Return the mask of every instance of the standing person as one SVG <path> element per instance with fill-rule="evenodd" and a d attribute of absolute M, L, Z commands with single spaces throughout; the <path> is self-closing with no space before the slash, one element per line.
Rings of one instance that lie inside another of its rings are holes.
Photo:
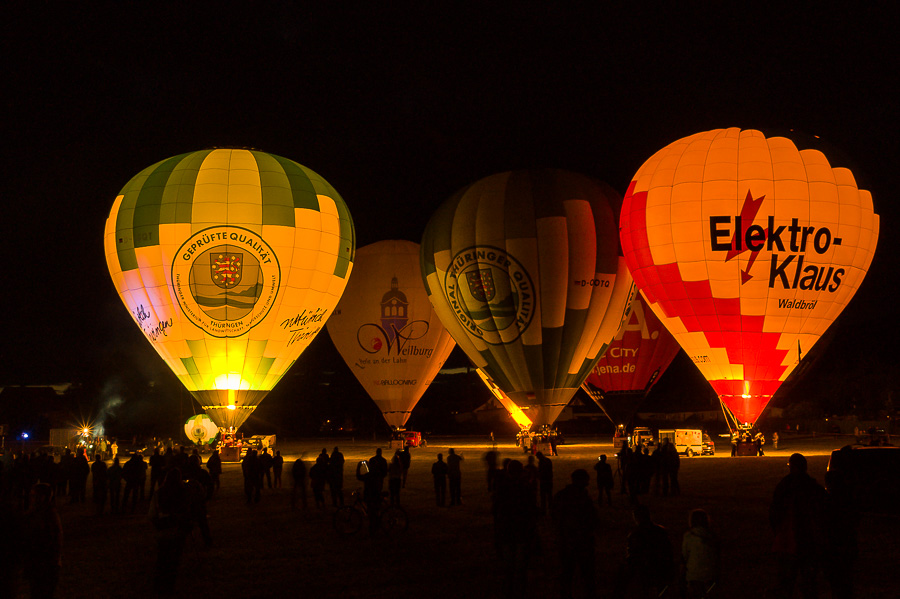
<path fill-rule="evenodd" d="M 74 461 L 74 470 L 73 489 L 75 494 L 72 503 L 81 503 L 85 502 L 86 488 L 87 478 L 90 472 L 90 467 L 83 447 L 78 452 Z"/>
<path fill-rule="evenodd" d="M 445 505 L 446 492 L 447 488 L 447 465 L 443 460 L 443 456 L 440 452 L 437 456 L 437 461 L 432 466 L 432 471 L 436 500 L 437 506 L 442 507 Z"/>
<path fill-rule="evenodd" d="M 125 485 L 122 503 L 123 512 L 127 507 L 130 496 L 132 502 L 131 509 L 132 514 L 135 511 L 138 500 L 142 467 L 140 464 L 142 461 L 136 451 L 123 467 L 123 477 L 125 481 Z"/>
<path fill-rule="evenodd" d="M 272 487 L 272 476 L 273 458 L 269 451 L 269 447 L 264 447 L 262 453 L 259 457 L 259 463 L 261 472 L 265 479 L 266 485 L 270 490 Z"/>
<path fill-rule="evenodd" d="M 825 476 L 827 491 L 827 537 L 828 547 L 824 564 L 833 599 L 852 599 L 854 595 L 854 576 L 855 564 L 859 557 L 859 550 L 857 530 L 860 518 L 853 496 L 853 478 L 851 474 L 841 469 L 830 469 Z M 851 459 L 853 451 L 850 446 L 845 446 L 838 453 L 846 464 Z"/>
<path fill-rule="evenodd" d="M 460 463 L 464 460 L 463 456 L 457 454 L 453 448 L 450 448 L 446 463 L 447 463 L 450 497 L 450 506 L 457 505 L 461 505 L 461 472 Z"/>
<path fill-rule="evenodd" d="M 644 504 L 636 504 L 633 509 L 633 517 L 637 527 L 627 536 L 626 547 L 626 562 L 617 580 L 616 596 L 626 596 L 629 584 L 638 586 L 642 597 L 662 595 L 674 577 L 674 563 L 672 546 L 665 528 L 654 523 L 651 519 L 649 509 Z"/>
<path fill-rule="evenodd" d="M 327 458 L 323 460 L 320 455 L 316 462 L 309 470 L 309 476 L 315 503 L 317 508 L 325 508 L 324 491 L 328 476 L 327 469 Z"/>
<path fill-rule="evenodd" d="M 628 444 L 627 440 L 623 440 L 621 444 L 620 452 L 616 455 L 618 464 L 617 470 L 620 475 L 620 494 L 627 494 L 628 469 L 630 468 L 632 453 L 632 451 Z"/>
<path fill-rule="evenodd" d="M 538 551 L 539 537 L 537 532 L 536 509 L 533 496 L 527 488 L 523 475 L 523 466 L 519 460 L 510 460 L 502 477 L 497 483 L 493 499 L 493 508 L 495 544 L 503 573 L 503 583 L 502 598 L 507 599 L 520 599 L 527 596 L 527 571 L 531 555 Z"/>
<path fill-rule="evenodd" d="M 494 486 L 498 465 L 499 454 L 494 446 L 485 454 L 484 459 L 486 467 L 487 481 L 487 489 L 490 494 L 494 491 Z"/>
<path fill-rule="evenodd" d="M 400 458 L 401 451 L 398 448 L 389 465 L 388 472 L 390 499 L 390 505 L 400 505 L 400 491 L 402 483 L 402 474 L 403 470 Z"/>
<path fill-rule="evenodd" d="M 406 443 L 400 455 L 400 460 L 403 468 L 402 477 L 402 487 L 405 488 L 407 478 L 408 474 L 411 464 L 411 458 L 410 447 L 409 443 Z"/>
<path fill-rule="evenodd" d="M 773 439 L 773 449 L 778 450 L 778 445 L 779 437 L 777 431 L 773 433 L 772 441 Z"/>
<path fill-rule="evenodd" d="M 367 462 L 369 470 L 375 473 L 374 479 L 379 485 L 379 492 L 383 492 L 383 481 L 387 474 L 388 469 L 386 460 L 382 455 L 382 449 L 377 447 L 375 455 Z"/>
<path fill-rule="evenodd" d="M 334 507 L 344 506 L 343 488 L 344 468 L 344 457 L 337 446 L 335 446 L 329 459 L 327 468 L 328 482 L 332 501 Z"/>
<path fill-rule="evenodd" d="M 307 501 L 306 485 L 307 483 L 307 467 L 301 456 L 293 463 L 291 470 L 293 481 L 291 500 L 291 507 L 296 510 L 298 497 L 302 500 L 302 505 L 304 510 L 308 508 Z"/>
<path fill-rule="evenodd" d="M 262 481 L 260 465 L 256 450 L 251 449 L 246 454 L 241 463 L 242 472 L 244 480 L 244 490 L 247 504 L 256 503 L 260 502 L 261 486 Z"/>
<path fill-rule="evenodd" d="M 377 471 L 373 470 L 364 462 L 358 462 L 356 469 L 356 478 L 363 483 L 363 500 L 366 505 L 366 510 L 369 521 L 369 530 L 370 534 L 374 534 L 378 527 L 380 515 L 380 509 L 382 501 L 382 492 L 383 478 Z"/>
<path fill-rule="evenodd" d="M 690 529 L 684 534 L 682 544 L 682 561 L 688 599 L 699 599 L 707 596 L 707 593 L 718 580 L 720 563 L 720 547 L 717 537 L 710 529 L 708 513 L 701 509 L 696 509 L 690 512 L 689 523 Z"/>
<path fill-rule="evenodd" d="M 756 446 L 756 450 L 757 456 L 764 456 L 763 447 L 765 443 L 765 438 L 761 431 L 757 431 L 753 439 Z"/>
<path fill-rule="evenodd" d="M 597 513 L 587 489 L 589 482 L 589 473 L 583 469 L 576 469 L 571 476 L 572 482 L 554 496 L 552 507 L 552 515 L 559 537 L 559 555 L 562 568 L 560 582 L 562 599 L 571 599 L 575 570 L 578 569 L 582 577 L 587 597 L 596 597 L 595 554 L 595 535 L 598 524 Z"/>
<path fill-rule="evenodd" d="M 113 463 L 108 469 L 107 473 L 110 499 L 111 513 L 116 514 L 120 513 L 121 499 L 121 492 L 122 470 L 117 454 L 113 459 Z"/>
<path fill-rule="evenodd" d="M 675 445 L 666 439 L 663 448 L 663 452 L 661 457 L 663 465 L 663 495 L 668 496 L 670 492 L 672 496 L 680 495 L 680 484 L 678 480 L 678 475 L 680 467 L 680 456 Z"/>
<path fill-rule="evenodd" d="M 186 540 L 192 529 L 190 502 L 187 489 L 182 480 L 182 473 L 178 467 L 169 469 L 158 491 L 151 501 L 149 517 L 157 532 L 157 560 L 154 573 L 153 584 L 154 591 L 160 596 L 174 596 L 176 578 Z"/>
<path fill-rule="evenodd" d="M 97 515 L 102 515 L 106 501 L 108 489 L 108 472 L 106 464 L 102 459 L 102 455 L 98 452 L 95 456 L 95 460 L 91 466 L 92 490 L 92 500 L 95 505 Z"/>
<path fill-rule="evenodd" d="M 273 480 L 273 484 L 276 489 L 282 489 L 282 476 L 284 459 L 281 455 L 280 450 L 276 450 L 272 463 Z"/>
<path fill-rule="evenodd" d="M 534 504 L 538 506 L 539 474 L 538 468 L 535 462 L 535 455 L 528 455 L 526 464 L 523 468 L 523 479 L 527 489 L 531 493 Z M 504 476 L 508 467 L 509 459 L 503 460 L 503 466 L 497 476 L 498 481 L 495 481 L 495 491 L 496 489 L 496 484 L 499 484 L 499 480 Z"/>
<path fill-rule="evenodd" d="M 607 462 L 607 456 L 604 454 L 599 457 L 598 461 L 594 466 L 597 478 L 598 498 L 598 502 L 602 507 L 604 493 L 606 496 L 608 505 L 612 506 L 611 493 L 614 483 L 613 475 L 611 467 Z"/>
<path fill-rule="evenodd" d="M 38 483 L 31 488 L 30 493 L 32 497 L 31 507 L 24 517 L 22 536 L 22 554 L 25 577 L 28 581 L 31 591 L 31 597 L 49 598 L 53 596 L 59 580 L 61 564 L 62 529 L 60 520 L 53 504 L 52 488 L 48 484 Z"/>
<path fill-rule="evenodd" d="M 150 477 L 150 488 L 149 495 L 151 499 L 158 485 L 161 484 L 164 473 L 165 465 L 165 459 L 160 453 L 160 448 L 156 447 L 153 453 L 149 459 Z"/>
<path fill-rule="evenodd" d="M 143 454 L 139 452 L 135 452 L 136 464 L 136 470 L 139 474 L 138 484 L 138 488 L 141 502 L 145 499 L 145 491 L 147 476 L 148 463 L 143 460 Z"/>
<path fill-rule="evenodd" d="M 826 540 L 825 524 L 826 506 L 826 493 L 819 483 L 807 474 L 807 460 L 802 454 L 793 453 L 788 460 L 789 472 L 776 486 L 769 512 L 770 524 L 775 534 L 773 549 L 778 566 L 777 589 L 785 596 L 792 596 L 798 583 L 803 597 L 816 597 L 818 593 L 816 580 Z"/>
<path fill-rule="evenodd" d="M 541 452 L 537 452 L 538 466 L 538 476 L 540 487 L 540 509 L 542 514 L 546 514 L 552 499 L 553 489 L 553 468 L 552 461 Z"/>
<path fill-rule="evenodd" d="M 220 454 L 218 449 L 215 449 L 207 462 L 207 468 L 211 477 L 214 491 L 218 491 L 220 486 L 220 479 L 222 472 L 222 464 Z"/>
<path fill-rule="evenodd" d="M 66 497 L 70 489 L 67 489 L 71 483 L 74 457 L 70 449 L 66 448 L 63 456 L 61 457 L 58 474 L 59 475 L 56 492 L 56 498 Z"/>

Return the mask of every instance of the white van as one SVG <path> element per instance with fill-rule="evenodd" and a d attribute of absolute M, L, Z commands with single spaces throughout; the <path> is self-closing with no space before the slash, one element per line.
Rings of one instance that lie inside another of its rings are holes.
<path fill-rule="evenodd" d="M 678 453 L 690 457 L 703 454 L 703 432 L 698 429 L 669 429 L 669 430 L 659 430 L 659 441 L 661 445 L 666 438 L 674 445 Z"/>

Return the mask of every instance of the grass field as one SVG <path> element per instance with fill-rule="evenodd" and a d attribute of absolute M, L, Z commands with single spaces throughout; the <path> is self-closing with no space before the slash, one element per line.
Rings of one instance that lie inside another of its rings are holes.
<path fill-rule="evenodd" d="M 482 457 L 489 447 L 485 440 L 431 438 L 427 448 L 414 449 L 408 483 L 400 498 L 411 519 L 408 531 L 398 539 L 366 532 L 343 539 L 332 528 L 332 509 L 314 509 L 293 511 L 290 507 L 290 463 L 302 452 L 309 461 L 325 446 L 329 451 L 337 444 L 345 456 L 345 495 L 357 487 L 353 474 L 357 460 L 370 458 L 379 445 L 390 458 L 386 443 L 320 439 L 280 443 L 279 448 L 285 457 L 285 489 L 265 490 L 259 505 L 245 505 L 239 464 L 226 464 L 219 493 L 208 505 L 214 545 L 203 550 L 196 531 L 185 552 L 179 577 L 179 596 L 460 599 L 498 596 L 500 576 L 492 542 L 492 520 Z M 667 528 L 674 546 L 679 547 L 690 509 L 704 507 L 709 513 L 723 546 L 723 577 L 716 596 L 741 599 L 762 597 L 775 580 L 767 515 L 773 488 L 786 472 L 787 455 L 798 450 L 809 457 L 809 473 L 822 483 L 830 451 L 843 443 L 836 438 L 783 441 L 780 449 L 760 458 L 731 458 L 723 451 L 713 457 L 681 459 L 681 496 L 673 497 L 644 496 L 655 520 Z M 79 506 L 59 505 L 64 530 L 63 569 L 57 596 L 65 598 L 150 597 L 149 582 L 155 558 L 154 532 L 146 516 L 146 501 L 134 515 L 95 517 L 90 502 Z M 857 568 L 857 596 L 868 598 L 900 598 L 897 569 L 900 547 L 900 518 L 865 514 L 859 529 L 861 555 Z M 597 540 L 597 575 L 601 596 L 612 596 L 612 576 L 623 560 L 624 544 L 632 523 L 625 496 L 615 495 L 613 507 L 600 509 L 602 524 Z M 463 455 L 463 506 L 444 508 L 435 506 L 429 467 L 438 453 L 453 447 Z M 529 576 L 530 598 L 558 597 L 556 541 L 551 523 L 544 519 L 539 525 L 544 554 L 534 560 Z M 553 459 L 556 491 L 566 485 L 574 468 L 591 469 L 599 453 L 614 454 L 611 444 L 583 439 L 560 447 L 561 455 Z M 521 458 L 523 454 L 509 442 L 498 447 L 502 457 Z M 593 481 L 589 491 L 596 497 Z"/>

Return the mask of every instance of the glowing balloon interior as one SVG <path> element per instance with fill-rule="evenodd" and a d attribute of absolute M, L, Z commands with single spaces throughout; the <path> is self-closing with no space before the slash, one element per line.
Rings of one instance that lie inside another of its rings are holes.
<path fill-rule="evenodd" d="M 647 393 L 667 369 L 680 349 L 678 343 L 652 311 L 639 294 L 633 301 L 630 315 L 583 384 L 582 387 L 615 425 L 627 425 Z"/>
<path fill-rule="evenodd" d="M 105 249 L 108 267 L 118 293 L 145 336 L 217 425 L 237 429 L 279 380 L 323 326 L 340 297 L 352 268 L 356 237 L 348 209 L 336 191 L 316 173 L 288 159 L 258 151 L 217 149 L 179 155 L 150 166 L 130 180 L 117 196 L 105 228 Z"/>
<path fill-rule="evenodd" d="M 184 430 L 187 437 L 197 445 L 210 444 L 214 442 L 216 436 L 219 431 L 218 426 L 205 414 L 199 414 L 189 418 L 184 425 Z"/>
<path fill-rule="evenodd" d="M 359 249 L 356 255 L 355 270 L 344 294 L 327 326 L 327 330 L 340 354 L 381 411 L 388 424 L 395 429 L 401 429 L 406 423 L 413 409 L 456 344 L 438 318 L 426 294 L 420 271 L 419 244 L 394 240 L 377 242 Z"/>
<path fill-rule="evenodd" d="M 819 150 L 799 150 L 791 140 L 781 137 L 767 138 L 756 130 L 723 129 L 700 133 L 674 142 L 651 157 L 636 174 L 625 197 L 621 215 L 621 240 L 627 262 L 645 299 L 681 345 L 740 423 L 754 423 L 778 388 L 856 293 L 873 258 L 880 226 L 869 192 L 858 188 L 852 172 L 845 168 L 834 168 Z"/>
<path fill-rule="evenodd" d="M 614 190 L 582 175 L 556 170 L 509 172 L 487 177 L 460 191 L 441 206 L 428 223 L 422 242 L 423 274 L 429 296 L 444 325 L 477 368 L 483 369 L 536 426 L 552 424 L 586 377 L 621 324 L 633 295 L 632 279 L 618 251 L 614 206 L 619 202 Z"/>

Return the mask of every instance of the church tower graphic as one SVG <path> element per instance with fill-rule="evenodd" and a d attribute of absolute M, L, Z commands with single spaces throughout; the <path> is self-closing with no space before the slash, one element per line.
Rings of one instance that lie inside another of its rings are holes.
<path fill-rule="evenodd" d="M 395 275 L 391 280 L 391 289 L 383 295 L 381 302 L 381 325 L 388 337 L 388 343 L 389 347 L 393 345 L 397 336 L 397 332 L 401 330 L 406 326 L 408 319 L 408 301 L 405 294 L 399 290 L 398 278 Z"/>

